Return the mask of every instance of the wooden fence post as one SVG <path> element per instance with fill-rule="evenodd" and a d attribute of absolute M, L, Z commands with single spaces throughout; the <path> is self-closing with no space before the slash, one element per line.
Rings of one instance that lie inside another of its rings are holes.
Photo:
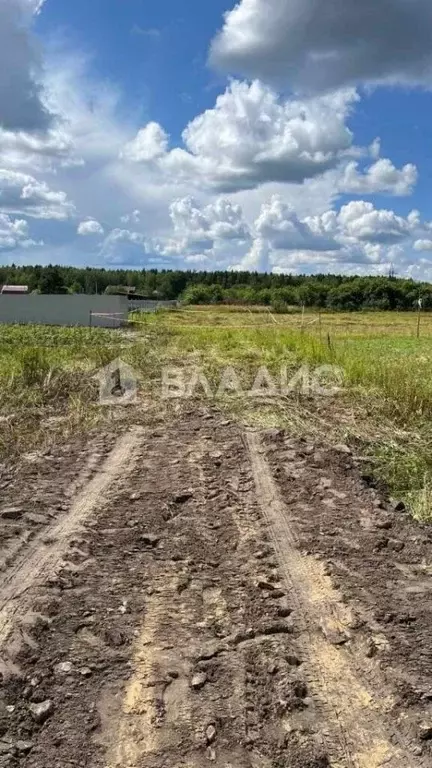
<path fill-rule="evenodd" d="M 420 334 L 421 316 L 422 304 L 422 300 L 420 297 L 418 300 L 418 309 L 417 328 L 417 338 L 420 338 Z"/>

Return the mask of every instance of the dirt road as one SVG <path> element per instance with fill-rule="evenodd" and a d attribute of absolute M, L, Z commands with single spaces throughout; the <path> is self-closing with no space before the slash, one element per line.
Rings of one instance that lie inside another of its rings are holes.
<path fill-rule="evenodd" d="M 245 432 L 218 412 L 188 412 L 168 426 L 131 424 L 123 433 L 97 436 L 85 447 L 78 441 L 54 454 L 30 457 L 17 471 L 3 466 L 0 476 L 0 767 L 53 768 L 201 768 L 209 763 L 221 768 L 413 768 L 432 765 L 432 645 L 430 638 L 432 611 L 432 528 L 417 524 L 385 502 L 361 475 L 361 464 L 342 446 L 334 447 L 293 440 L 283 432 Z"/>

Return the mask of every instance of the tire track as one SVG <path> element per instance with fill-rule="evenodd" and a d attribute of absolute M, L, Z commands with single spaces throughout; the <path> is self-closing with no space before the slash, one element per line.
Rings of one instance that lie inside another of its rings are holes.
<path fill-rule="evenodd" d="M 321 711 L 318 727 L 323 735 L 333 768 L 413 768 L 420 765 L 404 747 L 395 744 L 394 729 L 388 729 L 385 719 L 385 700 L 376 698 L 365 686 L 358 671 L 358 664 L 347 646 L 338 642 L 349 627 L 349 613 L 340 600 L 321 564 L 313 558 L 299 552 L 286 507 L 281 498 L 266 458 L 261 436 L 257 433 L 249 432 L 246 437 L 258 501 L 276 552 L 285 581 L 296 606 L 295 619 L 300 630 L 300 643 L 308 672 L 310 689 Z"/>
<path fill-rule="evenodd" d="M 142 427 L 134 427 L 119 439 L 97 474 L 82 490 L 72 503 L 70 510 L 59 522 L 46 528 L 32 540 L 31 545 L 21 552 L 19 557 L 3 576 L 0 591 L 0 650 L 10 634 L 15 621 L 19 615 L 24 613 L 31 607 L 32 599 L 27 593 L 40 578 L 47 579 L 54 575 L 57 569 L 62 555 L 71 536 L 79 527 L 104 501 L 106 493 L 114 482 L 131 471 L 142 441 L 143 431 Z"/>

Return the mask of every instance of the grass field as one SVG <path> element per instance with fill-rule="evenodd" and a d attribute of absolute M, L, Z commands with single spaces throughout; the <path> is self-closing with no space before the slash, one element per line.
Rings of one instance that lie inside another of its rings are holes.
<path fill-rule="evenodd" d="M 162 366 L 175 365 L 189 374 L 198 368 L 206 374 L 214 395 L 225 366 L 231 366 L 241 383 L 244 395 L 224 393 L 216 400 L 244 424 L 285 427 L 298 434 L 321 435 L 327 439 L 349 442 L 370 461 L 375 474 L 389 483 L 392 492 L 408 501 L 415 516 L 428 519 L 432 514 L 432 314 L 422 314 L 419 339 L 416 313 L 303 314 L 273 315 L 267 310 L 202 307 L 147 315 L 133 315 L 130 331 L 4 326 L 0 330 L 0 452 L 19 453 L 90 426 L 107 417 L 106 410 L 95 407 L 98 387 L 92 377 L 99 368 L 119 356 L 136 369 L 143 391 L 159 397 Z M 311 392 L 265 393 L 259 398 L 246 396 L 260 367 L 265 366 L 278 383 L 281 368 L 286 368 L 289 379 L 304 363 L 310 366 L 333 365 L 343 369 L 344 383 L 339 393 L 330 397 Z M 164 404 L 169 414 L 170 402 Z"/>
<path fill-rule="evenodd" d="M 271 315 L 267 310 L 250 312 L 210 307 L 140 317 L 147 331 L 156 329 L 164 335 L 164 359 L 202 367 L 215 386 L 223 366 L 232 365 L 238 373 L 245 389 L 249 387 L 259 366 L 265 365 L 277 379 L 281 366 L 286 365 L 293 374 L 304 363 L 314 366 L 327 364 L 340 366 L 344 373 L 344 386 L 339 394 L 332 398 L 294 393 L 286 397 L 255 399 L 224 396 L 224 406 L 251 425 L 280 425 L 301 434 L 320 434 L 331 439 L 355 443 L 370 460 L 375 474 L 387 482 L 393 493 L 408 501 L 414 514 L 422 518 L 431 517 L 432 510 L 432 314 L 421 315 L 420 338 L 417 338 L 418 316 L 414 313 L 305 314 L 303 318 L 299 315 Z"/>
<path fill-rule="evenodd" d="M 0 326 L 0 455 L 13 455 L 48 447 L 53 439 L 63 439 L 76 432 L 93 426 L 104 417 L 102 410 L 94 407 L 97 401 L 97 383 L 93 378 L 98 369 L 119 356 L 139 366 L 141 355 L 145 352 L 143 342 L 136 343 L 135 336 L 98 328 L 63 328 L 40 326 L 12 326 Z"/>

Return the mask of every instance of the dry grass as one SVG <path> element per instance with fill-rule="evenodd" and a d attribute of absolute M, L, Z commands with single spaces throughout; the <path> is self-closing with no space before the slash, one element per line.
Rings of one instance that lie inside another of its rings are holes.
<path fill-rule="evenodd" d="M 143 315 L 136 317 L 137 321 L 149 324 L 163 325 L 169 328 L 182 326 L 231 327 L 268 327 L 279 326 L 283 329 L 303 330 L 325 341 L 330 333 L 331 340 L 340 338 L 377 335 L 382 338 L 395 335 L 416 338 L 418 318 L 417 312 L 374 312 L 338 313 L 307 311 L 303 315 L 299 311 L 284 315 L 272 313 L 268 307 L 250 307 L 218 306 L 210 305 L 181 309 L 168 312 L 161 311 L 153 315 Z M 423 313 L 421 317 L 421 336 L 427 338 L 432 336 L 432 313 Z"/>
<path fill-rule="evenodd" d="M 59 328 L 40 326 L 2 326 L 0 346 L 0 460 L 5 457 L 15 458 L 23 453 L 37 449 L 43 450 L 60 440 L 67 440 L 70 435 L 87 431 L 111 416 L 109 409 L 98 407 L 98 385 L 94 375 L 100 368 L 118 357 L 131 364 L 140 372 L 144 381 L 152 377 L 152 358 L 154 345 L 148 344 L 144 335 L 99 329 L 77 328 Z"/>

